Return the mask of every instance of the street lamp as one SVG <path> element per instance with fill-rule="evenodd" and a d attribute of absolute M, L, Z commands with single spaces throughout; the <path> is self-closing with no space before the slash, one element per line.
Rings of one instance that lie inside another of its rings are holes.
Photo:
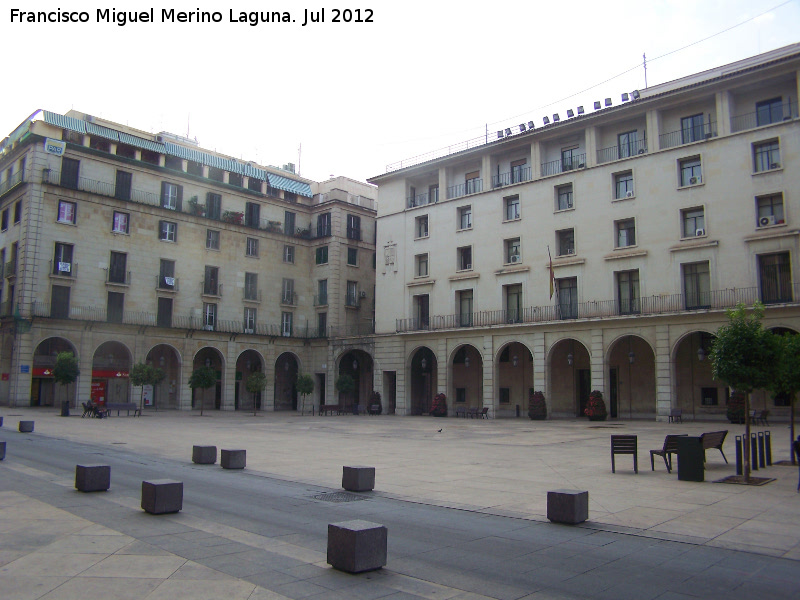
<path fill-rule="evenodd" d="M 573 360 L 574 358 L 572 352 L 569 352 L 567 356 L 567 361 L 569 366 L 572 366 L 573 364 Z"/>
<path fill-rule="evenodd" d="M 469 356 L 467 354 L 465 357 L 465 367 L 469 368 L 470 364 Z"/>
<path fill-rule="evenodd" d="M 205 365 L 206 367 L 210 367 L 211 365 L 211 361 L 210 357 L 206 357 L 205 361 Z"/>
<path fill-rule="evenodd" d="M 421 360 L 421 368 L 423 372 L 426 370 L 427 365 L 427 361 L 425 357 L 423 355 L 423 358 Z"/>
<path fill-rule="evenodd" d="M 697 351 L 698 360 L 701 362 L 705 360 L 706 354 L 704 348 L 700 346 Z"/>
<path fill-rule="evenodd" d="M 518 365 L 518 356 L 516 355 L 515 354 L 512 358 L 512 363 L 514 367 L 517 367 Z"/>

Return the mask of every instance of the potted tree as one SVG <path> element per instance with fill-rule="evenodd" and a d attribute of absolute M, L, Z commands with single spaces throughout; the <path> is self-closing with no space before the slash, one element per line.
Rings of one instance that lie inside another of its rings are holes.
<path fill-rule="evenodd" d="M 165 372 L 160 368 L 142 363 L 137 363 L 131 368 L 129 376 L 132 386 L 141 386 L 140 401 L 140 415 L 143 408 L 143 403 L 144 385 L 150 385 L 154 386 L 164 380 Z"/>
<path fill-rule="evenodd" d="M 336 378 L 335 387 L 340 394 L 346 395 L 352 393 L 355 389 L 355 382 L 352 376 L 346 373 L 345 373 Z M 357 403 L 353 403 L 353 410 L 357 412 Z"/>
<path fill-rule="evenodd" d="M 434 398 L 431 407 L 430 415 L 436 417 L 447 417 L 447 413 L 446 394 L 439 392 Z"/>
<path fill-rule="evenodd" d="M 311 375 L 304 373 L 298 373 L 297 377 L 296 386 L 297 391 L 301 396 L 301 415 L 304 415 L 305 400 L 307 396 L 313 393 L 314 389 L 314 381 Z"/>
<path fill-rule="evenodd" d="M 194 390 L 198 388 L 205 390 L 212 387 L 216 384 L 216 372 L 211 366 L 203 366 L 195 369 L 191 374 L 189 380 L 189 386 Z M 203 416 L 203 412 L 205 393 L 203 393 L 200 402 L 200 416 Z"/>
<path fill-rule="evenodd" d="M 267 379 L 263 372 L 259 371 L 255 371 L 248 375 L 245 387 L 253 396 L 253 415 L 257 416 L 257 408 L 256 395 L 265 389 L 267 383 Z"/>
<path fill-rule="evenodd" d="M 533 391 L 531 388 L 529 399 L 529 408 L 528 412 L 530 420 L 545 420 L 547 417 L 547 408 L 544 394 L 540 391 Z"/>
<path fill-rule="evenodd" d="M 58 353 L 53 371 L 54 380 L 64 388 L 68 385 L 76 381 L 80 373 L 77 360 L 72 352 L 65 352 Z M 69 407 L 70 409 L 70 403 L 69 399 L 65 399 L 62 404 L 61 416 L 70 417 Z"/>
<path fill-rule="evenodd" d="M 590 421 L 604 421 L 607 417 L 607 412 L 603 397 L 602 392 L 598 390 L 593 390 L 590 394 L 589 400 L 587 402 L 584 412 Z"/>

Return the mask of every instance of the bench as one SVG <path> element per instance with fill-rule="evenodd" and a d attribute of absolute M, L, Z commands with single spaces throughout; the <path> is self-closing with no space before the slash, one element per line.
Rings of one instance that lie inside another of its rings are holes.
<path fill-rule="evenodd" d="M 141 410 L 136 404 L 132 402 L 126 403 L 107 403 L 105 407 L 105 412 L 106 416 L 111 416 L 111 410 L 117 410 L 117 416 L 119 416 L 121 410 L 127 410 L 127 416 L 131 416 L 131 411 L 133 411 L 133 417 L 141 416 Z"/>
<path fill-rule="evenodd" d="M 656 455 L 661 456 L 664 460 L 668 473 L 671 473 L 672 463 L 671 455 L 677 453 L 678 438 L 688 434 L 672 434 L 665 437 L 663 448 L 661 449 L 650 450 L 651 470 L 654 471 L 654 456 Z"/>
<path fill-rule="evenodd" d="M 459 406 L 455 408 L 455 417 L 458 418 L 459 416 L 462 417 L 466 418 L 467 414 L 466 409 L 467 411 L 466 407 L 462 406 Z"/>
<path fill-rule="evenodd" d="M 611 451 L 612 473 L 615 473 L 615 454 L 632 454 L 634 461 L 634 470 L 636 474 L 638 474 L 637 435 L 611 435 Z"/>
<path fill-rule="evenodd" d="M 329 412 L 337 414 L 341 414 L 341 408 L 339 404 L 319 404 L 318 415 L 327 414 Z"/>
<path fill-rule="evenodd" d="M 726 429 L 722 431 L 708 432 L 701 434 L 700 438 L 702 443 L 704 454 L 704 463 L 705 461 L 705 450 L 710 449 L 718 449 L 721 453 L 727 465 L 728 463 L 727 459 L 725 456 L 722 447 L 726 436 L 728 432 Z"/>

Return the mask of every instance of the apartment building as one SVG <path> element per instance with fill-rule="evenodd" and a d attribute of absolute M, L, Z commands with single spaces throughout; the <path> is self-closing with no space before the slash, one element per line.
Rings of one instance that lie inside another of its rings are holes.
<path fill-rule="evenodd" d="M 725 308 L 758 300 L 766 305 L 765 326 L 779 330 L 800 331 L 798 240 L 800 233 L 800 120 L 800 45 L 794 45 L 645 90 L 638 90 L 496 132 L 484 138 L 389 166 L 386 173 L 370 179 L 379 187 L 376 347 L 376 387 L 395 395 L 398 414 L 424 414 L 436 392 L 446 392 L 449 407 L 489 407 L 495 416 L 525 414 L 530 390 L 544 391 L 552 417 L 581 416 L 591 389 L 602 390 L 612 418 L 666 418 L 671 408 L 682 408 L 684 418 L 724 419 L 728 389 L 712 377 L 708 355 L 715 330 L 727 322 Z M 767 408 L 776 419 L 788 416 L 787 400 L 756 391 L 753 408 Z"/>
<path fill-rule="evenodd" d="M 334 395 L 334 381 L 341 371 L 355 376 L 360 388 L 346 402 L 366 401 L 372 386 L 372 350 L 376 207 L 374 186 L 340 176 L 320 183 L 298 176 L 292 164 L 279 168 L 262 166 L 201 148 L 196 141 L 165 132 L 155 135 L 75 111 L 63 115 L 37 110 L 0 144 L 0 373 L 0 402 L 14 406 L 76 404 L 91 398 L 117 402 L 140 399 L 128 380 L 132 365 L 146 362 L 162 368 L 167 376 L 154 390 L 145 389 L 145 406 L 190 409 L 202 399 L 206 408 L 232 409 L 302 410 L 294 385 L 298 371 L 314 376 L 317 388 L 307 407 Z M 77 382 L 65 390 L 54 384 L 52 370 L 57 353 L 71 350 L 79 359 L 81 374 Z M 205 365 L 217 370 L 217 387 L 193 394 L 187 383 L 194 368 Z M 267 389 L 254 397 L 244 388 L 249 375 L 257 370 L 267 374 Z"/>

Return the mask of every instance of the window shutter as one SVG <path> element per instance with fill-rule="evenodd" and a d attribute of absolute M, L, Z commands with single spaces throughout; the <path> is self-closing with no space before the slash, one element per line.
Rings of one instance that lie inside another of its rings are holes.
<path fill-rule="evenodd" d="M 162 207 L 165 206 L 166 188 L 167 183 L 162 181 L 161 188 L 161 194 L 160 203 Z"/>
<path fill-rule="evenodd" d="M 521 160 L 516 160 L 511 162 L 511 167 L 514 167 L 523 166 L 527 163 L 527 159 L 519 159 Z"/>
<path fill-rule="evenodd" d="M 177 211 L 180 212 L 182 211 L 182 203 L 183 189 L 181 185 L 177 186 Z"/>
<path fill-rule="evenodd" d="M 159 223 L 157 235 L 158 239 L 164 239 L 164 222 L 162 219 Z"/>

